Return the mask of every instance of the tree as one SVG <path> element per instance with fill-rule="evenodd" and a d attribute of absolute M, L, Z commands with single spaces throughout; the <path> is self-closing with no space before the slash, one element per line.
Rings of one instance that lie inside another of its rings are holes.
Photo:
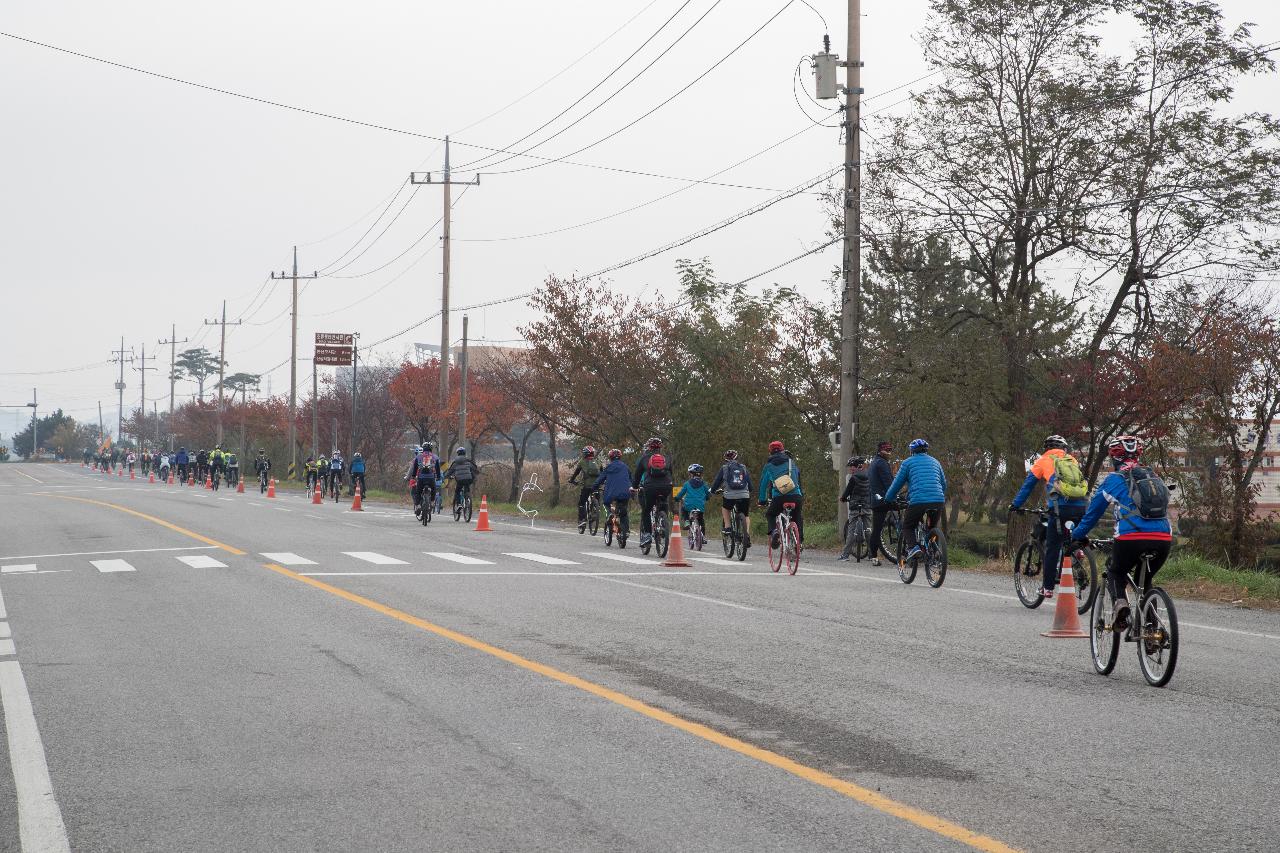
<path fill-rule="evenodd" d="M 225 366 L 219 359 L 205 348 L 194 348 L 183 351 L 177 355 L 174 365 L 174 378 L 181 379 L 185 377 L 193 379 L 198 385 L 198 401 L 204 403 L 204 383 L 209 377 L 218 373 L 220 368 Z"/>
<path fill-rule="evenodd" d="M 236 393 L 241 393 L 241 403 L 247 402 L 247 390 L 253 390 L 257 391 L 260 386 L 261 375 L 242 372 L 238 372 L 225 377 L 220 385 L 230 390 L 233 399 Z"/>
<path fill-rule="evenodd" d="M 76 425 L 75 419 L 65 415 L 60 408 L 48 415 L 38 419 L 37 426 L 39 442 L 39 449 L 51 449 L 59 446 L 53 442 L 54 435 L 65 425 L 69 425 L 73 430 Z M 33 448 L 32 424 L 28 422 L 25 428 L 13 436 L 11 449 L 17 455 L 30 458 L 34 455 Z"/>

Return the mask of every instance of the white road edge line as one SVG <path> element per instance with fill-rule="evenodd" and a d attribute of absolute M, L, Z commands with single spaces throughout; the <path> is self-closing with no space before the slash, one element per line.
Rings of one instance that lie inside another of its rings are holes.
<path fill-rule="evenodd" d="M 598 575 L 591 576 L 599 580 L 687 598 L 728 607 L 755 612 L 756 608 L 741 604 L 695 594 L 623 580 L 613 577 Z"/>
<path fill-rule="evenodd" d="M 533 577 L 611 577 L 615 576 L 670 577 L 698 576 L 707 577 L 751 576 L 760 577 L 774 577 L 760 572 L 720 572 L 676 569 L 672 570 L 632 571 L 560 571 L 480 570 L 390 571 L 303 572 L 298 572 L 301 576 L 316 577 L 406 576 L 510 576 Z"/>
<path fill-rule="evenodd" d="M 55 798 L 44 750 L 24 677 L 17 661 L 0 661 L 0 697 L 8 739 L 9 755 L 15 785 L 20 841 L 22 853 L 69 853 L 70 847 L 63 819 Z"/>

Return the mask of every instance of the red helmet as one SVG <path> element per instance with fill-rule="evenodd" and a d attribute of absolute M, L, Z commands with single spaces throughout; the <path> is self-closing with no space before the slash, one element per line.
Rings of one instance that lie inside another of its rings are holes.
<path fill-rule="evenodd" d="M 666 467 L 666 461 L 665 457 L 655 452 L 650 458 L 648 464 L 651 469 L 662 469 Z"/>
<path fill-rule="evenodd" d="M 607 455 L 610 460 L 622 459 L 622 454 L 621 450 L 615 448 L 609 450 Z"/>
<path fill-rule="evenodd" d="M 783 441 L 775 440 L 770 443 L 768 448 L 770 453 L 777 453 L 784 450 L 784 446 Z"/>
<path fill-rule="evenodd" d="M 597 450 L 591 445 L 586 445 L 582 451 L 582 455 L 587 458 L 595 458 Z"/>
<path fill-rule="evenodd" d="M 1141 438 L 1133 435 L 1123 435 L 1115 438 L 1109 443 L 1108 450 L 1109 456 L 1118 463 L 1126 461 L 1136 461 L 1140 458 L 1145 448 Z"/>

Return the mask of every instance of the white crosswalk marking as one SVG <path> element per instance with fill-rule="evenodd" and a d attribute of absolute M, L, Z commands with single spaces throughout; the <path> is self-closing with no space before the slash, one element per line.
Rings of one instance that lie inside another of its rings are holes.
<path fill-rule="evenodd" d="M 178 556 L 177 559 L 192 568 L 202 569 L 203 568 L 226 568 L 227 565 L 207 555 L 191 555 L 189 556 Z"/>
<path fill-rule="evenodd" d="M 343 552 L 344 554 L 369 563 L 377 565 L 409 565 L 406 561 L 374 552 Z"/>
<path fill-rule="evenodd" d="M 516 552 L 514 553 L 507 553 L 506 556 L 514 557 L 548 565 L 580 565 L 580 563 L 574 561 L 533 553 Z"/>
<path fill-rule="evenodd" d="M 449 552 L 423 552 L 428 555 L 456 563 L 467 565 L 493 565 L 494 562 L 462 554 Z"/>
<path fill-rule="evenodd" d="M 318 565 L 313 561 L 291 552 L 276 552 L 272 553 L 264 552 L 260 552 L 262 556 L 273 562 L 285 565 Z"/>
<path fill-rule="evenodd" d="M 16 565 L 12 565 L 0 566 L 0 573 L 9 573 L 32 572 L 37 570 L 37 564 L 18 564 Z"/>
<path fill-rule="evenodd" d="M 0 640 L 0 656 L 11 656 L 16 655 L 16 651 L 13 639 L 6 639 L 4 640 Z"/>
<path fill-rule="evenodd" d="M 582 552 L 585 556 L 594 557 L 600 557 L 626 563 L 648 565 L 653 565 L 655 561 L 648 559 L 621 554 L 608 552 Z"/>
<path fill-rule="evenodd" d="M 722 558 L 712 557 L 705 557 L 691 556 L 686 553 L 686 558 L 696 562 L 704 563 L 713 565 L 728 566 L 750 566 L 751 564 L 746 562 L 730 561 Z"/>
<path fill-rule="evenodd" d="M 7 622 L 0 622 L 0 639 L 6 639 L 11 637 L 11 630 Z"/>
<path fill-rule="evenodd" d="M 120 559 L 113 559 L 109 560 L 99 560 L 89 561 L 100 573 L 125 572 L 137 571 L 131 564 L 124 560 Z"/>

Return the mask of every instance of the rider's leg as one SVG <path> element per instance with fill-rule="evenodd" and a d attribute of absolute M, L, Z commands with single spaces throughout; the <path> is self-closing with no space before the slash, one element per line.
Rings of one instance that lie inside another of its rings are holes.
<path fill-rule="evenodd" d="M 1062 506 L 1050 513 L 1048 527 L 1046 531 L 1043 572 L 1043 586 L 1046 591 L 1054 590 L 1059 581 L 1059 569 L 1062 547 L 1066 538 L 1063 526 L 1067 521 L 1078 523 L 1084 514 L 1084 506 Z"/>
<path fill-rule="evenodd" d="M 908 506 L 903 512 L 903 535 L 905 548 L 908 552 L 917 546 L 916 528 L 931 504 L 914 504 Z"/>

